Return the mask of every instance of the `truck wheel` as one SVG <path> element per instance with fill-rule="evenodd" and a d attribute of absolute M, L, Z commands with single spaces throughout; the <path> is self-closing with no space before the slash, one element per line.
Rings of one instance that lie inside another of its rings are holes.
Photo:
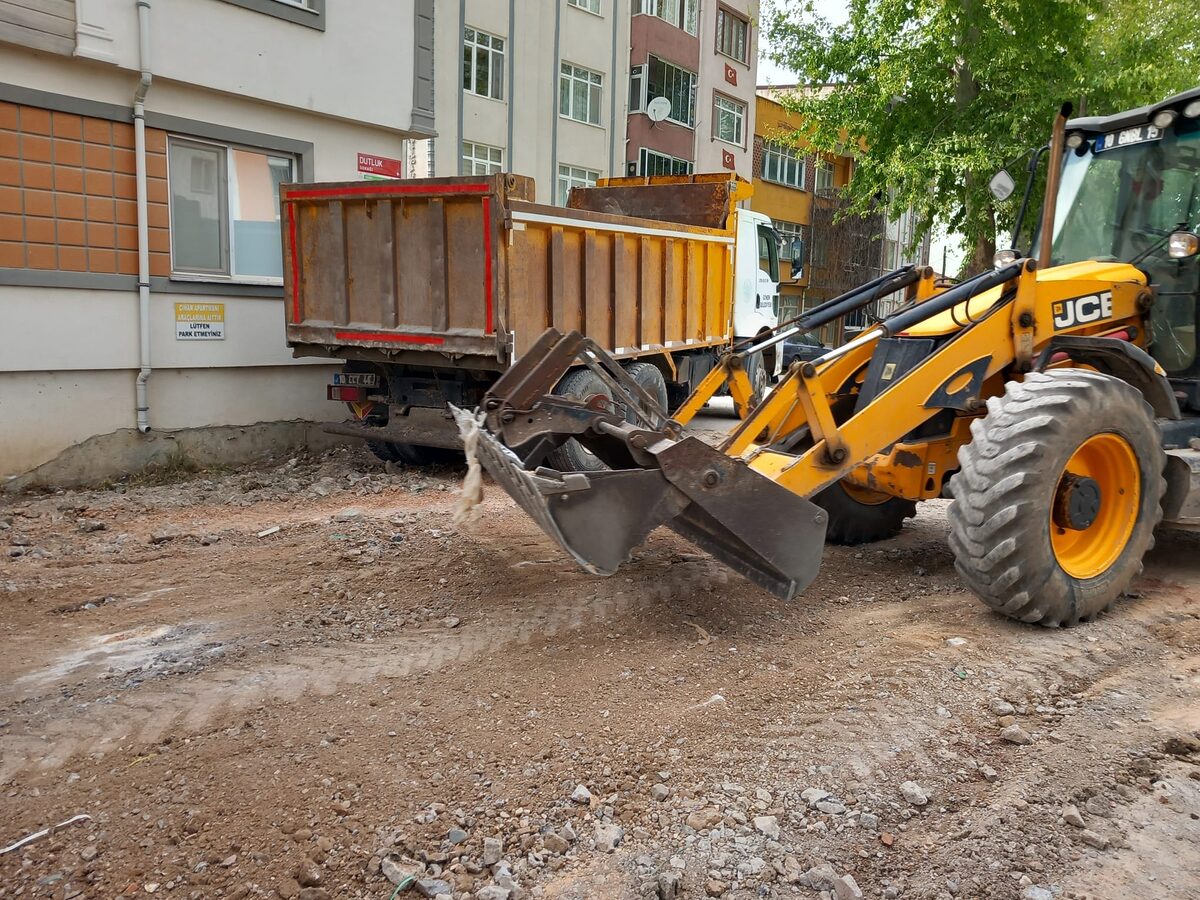
<path fill-rule="evenodd" d="M 403 443 L 371 440 L 366 443 L 376 457 L 386 462 L 396 462 L 415 467 L 454 462 L 462 456 L 460 452 L 446 448 L 422 446 Z"/>
<path fill-rule="evenodd" d="M 770 375 L 762 352 L 760 351 L 746 358 L 745 362 L 747 375 L 751 384 L 752 394 L 750 405 L 751 410 L 760 403 L 769 391 L 771 386 Z"/>
<path fill-rule="evenodd" d="M 602 471 L 608 468 L 603 462 L 576 440 L 572 438 L 547 455 L 546 465 L 563 472 L 578 471 Z M 612 395 L 607 385 L 589 369 L 585 367 L 570 371 L 560 381 L 553 391 L 556 395 L 584 401 L 598 394 L 612 402 Z"/>
<path fill-rule="evenodd" d="M 960 576 L 987 606 L 1013 619 L 1049 626 L 1068 625 L 1094 617 L 1114 602 L 1142 569 L 1142 557 L 1154 544 L 1153 532 L 1161 517 L 1165 459 L 1154 414 L 1137 389 L 1118 378 L 1072 368 L 1027 374 L 1023 383 L 1010 383 L 1002 397 L 989 399 L 987 416 L 971 424 L 972 441 L 959 450 L 960 472 L 951 480 L 950 541 Z"/>
<path fill-rule="evenodd" d="M 916 515 L 916 502 L 857 486 L 843 481 L 839 481 L 815 495 L 812 501 L 827 511 L 829 519 L 826 534 L 826 542 L 839 545 L 855 545 L 873 542 L 893 537 L 901 531 L 904 520 Z"/>
<path fill-rule="evenodd" d="M 661 410 L 667 411 L 668 407 L 667 385 L 660 369 L 652 363 L 634 361 L 625 366 L 627 372 L 632 379 L 657 401 Z M 627 421 L 631 424 L 636 424 L 637 418 L 632 410 L 627 412 Z"/>

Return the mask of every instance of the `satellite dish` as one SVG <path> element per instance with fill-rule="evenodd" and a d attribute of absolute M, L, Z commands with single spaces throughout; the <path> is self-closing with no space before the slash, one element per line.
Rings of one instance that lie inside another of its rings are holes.
<path fill-rule="evenodd" d="M 671 103 L 669 99 L 662 96 L 658 96 L 649 101 L 646 108 L 646 112 L 651 121 L 657 123 L 667 118 L 671 112 Z"/>

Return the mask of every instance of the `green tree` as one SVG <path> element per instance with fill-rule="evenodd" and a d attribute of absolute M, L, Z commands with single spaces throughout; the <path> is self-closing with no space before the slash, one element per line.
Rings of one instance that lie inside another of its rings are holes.
<path fill-rule="evenodd" d="M 804 86 L 784 101 L 806 117 L 805 139 L 821 151 L 838 152 L 850 138 L 864 147 L 848 190 L 851 212 L 865 212 L 882 199 L 892 214 L 914 207 L 924 232 L 937 220 L 966 236 L 968 272 L 990 267 L 997 231 L 1011 228 L 1017 198 L 996 205 L 986 187 L 993 172 L 1008 164 L 1022 187 L 1022 155 L 1045 141 L 1055 112 L 1067 100 L 1094 116 L 1155 101 L 1200 83 L 1200 7 L 1192 0 L 849 0 L 849 22 L 837 28 L 815 12 L 812 0 L 773 0 L 764 17 L 775 60 L 795 72 Z"/>

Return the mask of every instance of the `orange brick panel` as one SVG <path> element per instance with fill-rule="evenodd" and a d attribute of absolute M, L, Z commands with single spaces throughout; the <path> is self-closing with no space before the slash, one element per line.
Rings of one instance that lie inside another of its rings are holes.
<path fill-rule="evenodd" d="M 136 202 L 132 200 L 117 200 L 115 203 L 115 221 L 119 224 L 136 224 L 137 220 L 136 207 Z"/>
<path fill-rule="evenodd" d="M 58 193 L 55 198 L 57 215 L 61 218 L 81 220 L 85 218 L 84 200 L 83 196 L 63 193 Z"/>
<path fill-rule="evenodd" d="M 36 269 L 57 269 L 57 256 L 56 247 L 50 245 L 30 244 L 27 248 L 28 267 Z"/>
<path fill-rule="evenodd" d="M 21 214 L 23 207 L 23 194 L 17 187 L 0 187 L 0 214 Z"/>
<path fill-rule="evenodd" d="M 90 143 L 109 145 L 112 140 L 112 122 L 91 118 L 83 118 L 83 139 Z"/>
<path fill-rule="evenodd" d="M 135 200 L 136 198 L 136 179 L 133 175 L 117 174 L 113 176 L 114 193 L 117 198 Z"/>
<path fill-rule="evenodd" d="M 59 268 L 67 271 L 87 271 L 87 251 L 83 247 L 73 246 L 59 246 Z"/>
<path fill-rule="evenodd" d="M 15 131 L 18 127 L 18 108 L 13 104 L 5 102 L 0 102 L 0 128 L 9 129 Z"/>
<path fill-rule="evenodd" d="M 116 230 L 116 245 L 119 250 L 137 250 L 137 226 L 119 225 Z"/>
<path fill-rule="evenodd" d="M 0 215 L 0 241 L 24 241 L 24 226 L 23 217 L 16 215 Z"/>
<path fill-rule="evenodd" d="M 150 271 L 152 276 L 157 277 L 166 277 L 170 275 L 170 258 L 169 253 L 150 253 Z"/>
<path fill-rule="evenodd" d="M 94 223 L 89 221 L 87 225 L 87 247 L 92 248 L 98 248 L 109 249 L 115 247 L 116 241 L 116 232 L 114 226 L 109 223 Z"/>
<path fill-rule="evenodd" d="M 134 151 L 123 149 L 114 149 L 113 154 L 113 163 L 112 167 L 115 172 L 126 174 L 135 174 L 136 170 L 136 159 Z"/>
<path fill-rule="evenodd" d="M 134 251 L 118 251 L 117 258 L 117 271 L 121 274 L 127 274 L 134 275 L 138 274 L 138 254 Z"/>
<path fill-rule="evenodd" d="M 55 165 L 66 165 L 80 167 L 83 163 L 83 145 L 76 141 L 56 140 L 54 148 Z"/>
<path fill-rule="evenodd" d="M 166 179 L 167 175 L 167 159 L 165 154 L 160 155 L 156 154 L 147 154 L 146 164 L 148 177 L 159 179 Z"/>
<path fill-rule="evenodd" d="M 132 124 L 116 122 L 112 124 L 112 142 L 114 146 L 122 148 L 133 149 L 135 145 L 134 129 Z"/>
<path fill-rule="evenodd" d="M 166 204 L 148 204 L 148 222 L 151 227 L 169 228 L 169 211 Z"/>
<path fill-rule="evenodd" d="M 54 185 L 56 191 L 64 193 L 80 194 L 84 191 L 83 171 L 77 168 L 60 166 L 55 165 L 54 170 Z"/>
<path fill-rule="evenodd" d="M 31 190 L 24 193 L 24 211 L 26 215 L 45 217 L 53 217 L 55 213 L 54 206 L 54 194 L 50 191 L 43 191 Z"/>
<path fill-rule="evenodd" d="M 147 129 L 145 136 L 147 153 L 166 153 L 166 132 L 161 130 L 153 129 Z"/>
<path fill-rule="evenodd" d="M 59 112 L 53 112 L 52 117 L 52 125 L 55 138 L 79 141 L 82 137 L 82 118 L 77 115 Z"/>
<path fill-rule="evenodd" d="M 56 244 L 56 237 L 55 220 L 51 218 L 45 218 L 26 216 L 25 221 L 25 228 L 26 240 L 32 244 Z"/>
<path fill-rule="evenodd" d="M 20 130 L 26 134 L 51 135 L 51 116 L 49 111 L 31 107 L 25 106 L 20 109 Z"/>
<path fill-rule="evenodd" d="M 0 241 L 0 268 L 25 268 L 25 244 L 17 242 Z"/>
<path fill-rule="evenodd" d="M 170 247 L 169 232 L 165 229 L 154 228 L 149 230 L 148 248 L 152 252 L 169 252 Z"/>
<path fill-rule="evenodd" d="M 88 196 L 86 200 L 86 217 L 89 223 L 94 222 L 111 223 L 115 221 L 115 211 L 114 202 L 111 198 Z"/>
<path fill-rule="evenodd" d="M 87 167 L 104 170 L 112 170 L 113 161 L 112 156 L 113 152 L 111 146 L 105 145 L 89 144 L 84 144 L 84 162 Z"/>
<path fill-rule="evenodd" d="M 87 195 L 112 197 L 114 189 L 113 175 L 111 172 L 88 169 L 84 176 L 84 190 Z"/>
<path fill-rule="evenodd" d="M 19 157 L 20 147 L 20 142 L 18 133 L 14 131 L 0 130 L 0 157 L 14 159 Z"/>
<path fill-rule="evenodd" d="M 147 178 L 147 198 L 149 203 L 153 204 L 157 203 L 166 204 L 168 201 L 168 191 L 166 179 L 160 178 Z"/>
<path fill-rule="evenodd" d="M 7 159 L 0 159 L 0 185 L 5 185 L 20 186 L 20 164 L 17 160 Z"/>
<path fill-rule="evenodd" d="M 21 139 L 21 155 L 22 159 L 35 162 L 51 162 L 52 158 L 51 146 L 52 148 L 51 138 L 24 134 Z"/>
<path fill-rule="evenodd" d="M 104 273 L 116 273 L 116 250 L 106 250 L 88 249 L 88 256 L 89 269 L 91 272 Z"/>
<path fill-rule="evenodd" d="M 42 189 L 49 190 L 53 188 L 52 166 L 43 163 L 23 162 L 21 166 L 22 183 L 26 189 Z"/>
<path fill-rule="evenodd" d="M 83 248 L 86 244 L 86 235 L 84 222 L 78 220 L 58 219 L 58 241 L 61 248 L 69 245 Z"/>

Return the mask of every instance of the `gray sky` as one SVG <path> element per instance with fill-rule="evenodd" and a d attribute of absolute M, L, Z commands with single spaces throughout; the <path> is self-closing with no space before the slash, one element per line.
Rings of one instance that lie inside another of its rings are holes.
<path fill-rule="evenodd" d="M 795 83 L 796 79 L 793 74 L 764 57 L 764 53 L 770 49 L 765 45 L 765 34 L 761 49 L 758 72 L 758 83 L 774 85 Z M 834 24 L 844 23 L 848 17 L 846 0 L 816 0 L 815 5 L 817 12 Z M 792 5 L 788 0 L 774 0 L 779 6 L 785 8 Z"/>

